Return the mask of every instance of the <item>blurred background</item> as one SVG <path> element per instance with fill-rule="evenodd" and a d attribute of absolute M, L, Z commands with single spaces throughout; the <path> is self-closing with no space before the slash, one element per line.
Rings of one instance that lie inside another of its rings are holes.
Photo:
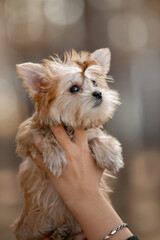
<path fill-rule="evenodd" d="M 38 62 L 52 54 L 57 53 L 62 57 L 65 50 L 73 48 L 78 51 L 83 50 L 93 51 L 99 48 L 110 47 L 112 54 L 112 60 L 110 73 L 116 81 L 109 87 L 117 89 L 120 93 L 122 104 L 117 111 L 114 117 L 105 127 L 109 133 L 119 139 L 122 144 L 125 164 L 125 168 L 121 170 L 113 184 L 114 193 L 111 194 L 114 206 L 124 221 L 128 223 L 131 230 L 139 236 L 141 240 L 160 240 L 160 118 L 160 0 L 55 0 L 0 0 L 0 239 L 7 240 L 15 239 L 9 226 L 19 214 L 22 208 L 22 199 L 16 177 L 21 160 L 17 156 L 15 152 L 15 137 L 19 124 L 31 115 L 33 111 L 32 104 L 22 87 L 21 80 L 17 78 L 15 64 L 29 61 Z"/>

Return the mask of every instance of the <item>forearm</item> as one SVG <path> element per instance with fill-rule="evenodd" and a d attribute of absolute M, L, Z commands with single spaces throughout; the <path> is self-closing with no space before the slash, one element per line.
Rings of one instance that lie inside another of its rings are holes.
<path fill-rule="evenodd" d="M 88 240 L 102 240 L 106 234 L 109 234 L 111 230 L 117 227 L 123 223 L 119 216 L 117 214 L 112 207 L 104 197 L 97 191 L 97 193 L 94 193 L 93 196 L 89 193 L 89 194 L 84 196 L 84 198 L 73 205 L 69 207 L 72 212 L 79 222 Z M 113 236 L 112 235 L 112 240 L 125 240 L 132 235 L 128 228 L 124 228 L 119 231 Z"/>

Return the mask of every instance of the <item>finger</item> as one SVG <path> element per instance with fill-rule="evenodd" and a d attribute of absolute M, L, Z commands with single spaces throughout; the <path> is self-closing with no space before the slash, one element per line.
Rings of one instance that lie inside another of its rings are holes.
<path fill-rule="evenodd" d="M 44 148 L 43 145 L 43 136 L 40 134 L 34 133 L 33 136 L 34 143 L 37 148 L 41 154 L 42 153 L 43 153 Z"/>
<path fill-rule="evenodd" d="M 73 145 L 73 143 L 68 136 L 63 126 L 61 125 L 52 125 L 51 128 L 54 135 L 59 143 L 63 149 L 67 151 L 67 149 L 71 148 Z"/>
<path fill-rule="evenodd" d="M 34 159 L 30 153 L 30 157 L 31 159 L 36 165 L 44 170 L 49 174 L 51 174 L 50 170 L 49 170 L 43 162 L 43 158 L 39 155 L 37 155 Z"/>
<path fill-rule="evenodd" d="M 75 129 L 74 134 L 76 143 L 79 145 L 88 147 L 88 142 L 85 130 L 81 127 L 77 127 L 79 128 Z"/>

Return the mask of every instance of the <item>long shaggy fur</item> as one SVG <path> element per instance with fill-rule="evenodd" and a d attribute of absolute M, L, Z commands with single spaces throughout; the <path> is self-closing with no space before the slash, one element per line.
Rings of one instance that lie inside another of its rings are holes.
<path fill-rule="evenodd" d="M 52 234 L 52 239 L 71 239 L 73 234 L 80 232 L 81 228 L 76 220 L 57 193 L 46 173 L 31 161 L 30 156 L 35 157 L 39 154 L 33 143 L 33 133 L 36 132 L 44 136 L 43 142 L 44 146 L 43 158 L 45 164 L 57 178 L 59 177 L 67 164 L 64 151 L 58 143 L 50 129 L 50 123 L 63 124 L 70 138 L 74 140 L 74 129 L 79 126 L 83 126 L 86 131 L 89 146 L 93 156 L 98 166 L 108 171 L 117 172 L 123 165 L 120 143 L 114 138 L 105 133 L 101 130 L 101 126 L 113 116 L 116 107 L 119 103 L 118 93 L 116 91 L 109 89 L 105 79 L 110 67 L 110 53 L 109 49 L 100 49 L 90 54 L 90 53 L 83 51 L 79 53 L 75 51 L 64 53 L 64 61 L 60 60 L 57 56 L 50 59 L 52 60 L 43 60 L 43 64 L 25 63 L 17 66 L 18 75 L 22 78 L 24 87 L 28 92 L 35 105 L 35 111 L 32 117 L 31 117 L 21 124 L 16 138 L 17 144 L 17 152 L 24 160 L 21 165 L 18 176 L 21 188 L 24 195 L 24 208 L 22 213 L 18 219 L 14 222 L 13 227 L 17 240 L 39 240 Z M 104 180 L 105 175 L 103 175 L 101 183 L 102 193 L 109 189 Z M 73 86 L 77 89 L 75 92 L 71 90 Z"/>

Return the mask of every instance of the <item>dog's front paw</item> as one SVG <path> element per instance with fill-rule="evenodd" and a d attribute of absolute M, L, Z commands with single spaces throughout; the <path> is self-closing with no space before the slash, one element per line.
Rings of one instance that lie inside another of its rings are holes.
<path fill-rule="evenodd" d="M 50 134 L 49 136 L 49 134 L 44 138 L 43 142 L 44 144 L 43 159 L 45 164 L 50 170 L 54 176 L 58 178 L 62 173 L 63 169 L 66 167 L 67 163 L 65 156 L 65 154 L 63 150 L 52 135 Z"/>
<path fill-rule="evenodd" d="M 108 135 L 102 134 L 89 140 L 89 145 L 92 152 L 93 156 L 97 163 L 97 165 L 104 169 L 108 168 L 107 169 L 115 173 L 116 172 L 121 168 L 124 166 L 122 155 L 122 150 L 121 145 L 118 140 Z"/>

